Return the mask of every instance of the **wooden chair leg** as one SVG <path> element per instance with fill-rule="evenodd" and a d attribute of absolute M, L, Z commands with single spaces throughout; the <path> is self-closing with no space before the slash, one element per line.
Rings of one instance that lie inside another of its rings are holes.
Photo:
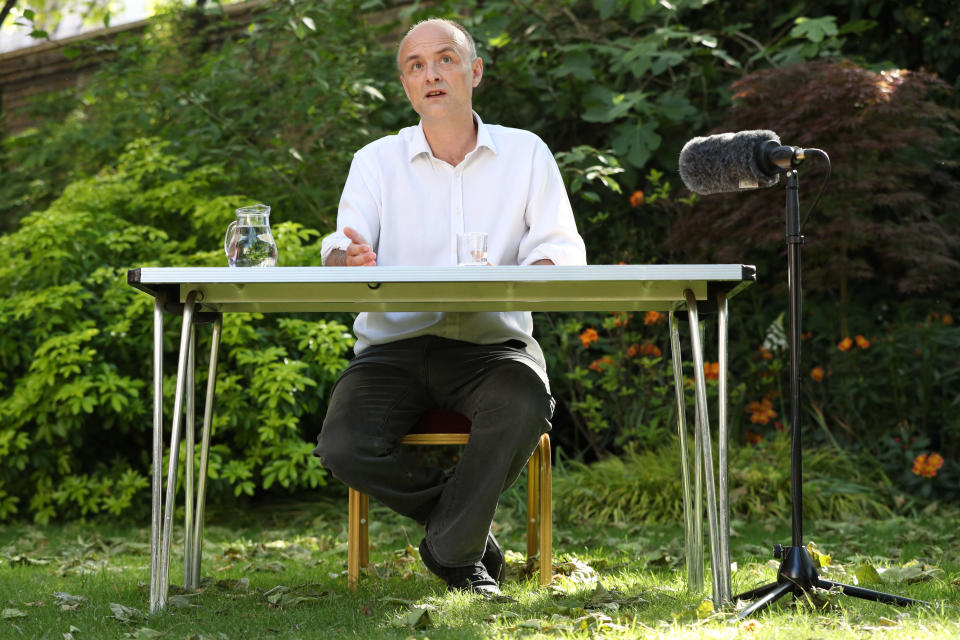
<path fill-rule="evenodd" d="M 526 552 L 528 560 L 539 552 L 539 523 L 540 487 L 539 483 L 540 477 L 539 473 L 541 449 L 539 444 L 531 456 L 528 462 L 527 493 L 527 512 L 526 535 L 527 545 Z"/>
<path fill-rule="evenodd" d="M 370 548 L 369 539 L 369 496 L 364 493 L 360 493 L 359 508 L 360 517 L 358 529 L 359 535 L 358 539 L 359 545 L 359 564 L 360 568 L 369 566 L 369 552 Z"/>
<path fill-rule="evenodd" d="M 543 434 L 540 439 L 539 452 L 539 482 L 540 534 L 539 538 L 540 548 L 540 586 L 550 585 L 552 579 L 552 476 L 550 439 L 548 434 Z"/>
<path fill-rule="evenodd" d="M 362 517 L 361 510 L 361 502 L 366 496 L 350 488 L 348 494 L 348 552 L 347 565 L 348 589 L 356 590 L 359 576 L 360 558 L 361 521 Z"/>

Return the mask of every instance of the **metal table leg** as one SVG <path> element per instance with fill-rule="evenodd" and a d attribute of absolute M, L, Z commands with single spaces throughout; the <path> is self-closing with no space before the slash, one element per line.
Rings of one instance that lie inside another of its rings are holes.
<path fill-rule="evenodd" d="M 187 362 L 185 390 L 185 458 L 184 470 L 185 482 L 184 565 L 184 584 L 185 588 L 191 588 L 192 548 L 190 541 L 193 537 L 194 483 L 195 422 L 195 370 L 196 328 L 191 321 L 190 337 L 188 341 L 189 347 Z"/>
<path fill-rule="evenodd" d="M 214 322 L 204 410 L 204 416 L 202 429 L 200 462 L 198 472 L 195 518 L 192 528 L 192 537 L 185 537 L 185 544 L 192 548 L 190 556 L 192 560 L 189 567 L 185 584 L 188 588 L 195 589 L 199 587 L 202 552 L 202 540 L 207 470 L 209 457 L 209 449 L 215 396 L 216 374 L 219 346 L 222 330 L 222 316 L 218 316 Z"/>
<path fill-rule="evenodd" d="M 692 499 L 690 481 L 689 449 L 687 429 L 682 368 L 682 359 L 679 335 L 678 322 L 673 311 L 668 314 L 677 412 L 677 428 L 681 457 L 682 500 L 684 517 L 685 559 L 688 588 L 692 593 L 700 593 L 703 589 L 703 566 L 699 551 L 702 550 L 702 540 L 696 541 L 694 527 L 695 511 Z"/>
<path fill-rule="evenodd" d="M 718 314 L 718 440 L 719 455 L 718 459 L 719 481 L 719 544 L 720 550 L 719 569 L 721 592 L 721 602 L 728 602 L 732 600 L 730 545 L 729 476 L 729 443 L 727 403 L 728 395 L 728 300 L 725 293 L 719 293 L 717 298 Z"/>
<path fill-rule="evenodd" d="M 163 525 L 159 566 L 159 580 L 156 609 L 165 609 L 169 582 L 170 547 L 172 535 L 172 522 L 175 505 L 175 496 L 179 450 L 180 428 L 184 410 L 184 400 L 186 375 L 190 346 L 190 340 L 193 328 L 194 307 L 197 295 L 197 291 L 191 291 L 186 298 L 183 310 L 183 321 L 180 344 L 173 413 L 165 503 L 163 510 Z"/>
<path fill-rule="evenodd" d="M 152 472 L 151 544 L 150 585 L 149 608 L 151 614 L 159 610 L 160 574 L 160 556 L 159 558 L 162 478 L 162 439 L 163 417 L 162 413 L 163 393 L 163 314 L 164 296 L 161 292 L 155 297 L 154 312 L 154 394 Z"/>
<path fill-rule="evenodd" d="M 718 371 L 719 379 L 718 392 L 719 488 L 715 478 L 712 445 L 710 434 L 703 351 L 704 341 L 695 296 L 689 289 L 685 294 L 690 325 L 695 387 L 695 407 L 693 481 L 693 495 L 691 499 L 689 450 L 686 425 L 681 351 L 677 320 L 673 312 L 669 314 L 671 346 L 676 397 L 678 434 L 680 438 L 687 578 L 689 591 L 697 593 L 703 590 L 703 493 L 705 489 L 707 519 L 709 528 L 713 603 L 718 607 L 731 601 L 731 587 L 729 541 L 729 516 L 727 383 L 728 365 L 727 347 L 728 317 L 727 298 L 722 293 L 718 299 Z"/>
<path fill-rule="evenodd" d="M 199 586 L 206 485 L 214 404 L 218 355 L 222 331 L 222 315 L 217 315 L 214 321 L 206 394 L 199 466 L 194 470 L 195 432 L 195 355 L 196 347 L 195 306 L 197 295 L 195 291 L 188 294 L 184 305 L 171 434 L 165 506 L 161 501 L 163 490 L 162 466 L 163 454 L 163 421 L 162 412 L 163 390 L 163 307 L 165 301 L 162 294 L 157 296 L 154 312 L 154 417 L 151 540 L 150 612 L 155 613 L 165 609 L 169 584 L 170 549 L 179 456 L 181 420 L 185 419 L 185 511 L 184 586 L 195 589 Z"/>
<path fill-rule="evenodd" d="M 704 482 L 706 490 L 707 514 L 710 538 L 710 550 L 713 584 L 713 598 L 715 606 L 721 604 L 723 597 L 719 581 L 718 570 L 720 553 L 719 544 L 716 491 L 713 464 L 712 444 L 710 435 L 703 353 L 699 327 L 698 313 L 695 295 L 688 289 L 685 293 L 689 317 L 694 365 L 694 374 L 696 397 L 696 409 L 699 421 L 703 461 Z"/>

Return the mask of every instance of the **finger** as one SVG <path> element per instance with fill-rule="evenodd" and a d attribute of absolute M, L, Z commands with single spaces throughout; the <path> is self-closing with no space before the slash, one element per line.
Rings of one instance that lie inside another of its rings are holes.
<path fill-rule="evenodd" d="M 344 227 L 344 234 L 353 242 L 357 244 L 369 244 L 369 242 L 358 232 L 354 229 L 350 227 Z"/>
<path fill-rule="evenodd" d="M 347 256 L 347 266 L 375 266 L 376 254 L 370 251 L 365 252 Z"/>
<path fill-rule="evenodd" d="M 363 244 L 351 243 L 346 250 L 347 255 L 355 257 L 367 253 L 371 252 L 371 248 L 368 244 Z"/>

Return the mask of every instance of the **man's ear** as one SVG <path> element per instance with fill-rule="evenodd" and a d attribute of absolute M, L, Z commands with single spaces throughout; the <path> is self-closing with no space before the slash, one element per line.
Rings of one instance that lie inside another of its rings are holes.
<path fill-rule="evenodd" d="M 479 85 L 482 78 L 483 72 L 483 63 L 482 58 L 478 57 L 472 62 L 472 87 L 475 88 Z"/>

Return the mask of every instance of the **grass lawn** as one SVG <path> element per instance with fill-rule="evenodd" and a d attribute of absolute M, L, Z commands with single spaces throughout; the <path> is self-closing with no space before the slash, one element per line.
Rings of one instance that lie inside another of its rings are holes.
<path fill-rule="evenodd" d="M 960 637 L 960 513 L 937 510 L 920 517 L 857 522 L 808 522 L 806 536 L 830 562 L 821 572 L 826 577 L 928 601 L 934 606 L 901 608 L 830 594 L 815 594 L 811 602 L 784 598 L 768 612 L 740 622 L 728 612 L 715 612 L 687 590 L 683 576 L 682 527 L 633 523 L 556 526 L 554 539 L 556 580 L 550 588 L 541 588 L 525 568 L 522 496 L 515 488 L 506 496 L 495 526 L 511 564 L 502 602 L 446 592 L 443 584 L 424 569 L 415 550 L 422 534 L 414 524 L 371 504 L 372 564 L 355 594 L 346 589 L 346 503 L 281 503 L 238 514 L 213 514 L 205 531 L 203 576 L 209 576 L 199 594 L 173 589 L 168 612 L 148 616 L 149 524 L 121 525 L 104 520 L 43 527 L 7 526 L 0 528 L 0 638 L 58 639 L 127 638 L 211 639 L 298 638 L 510 638 L 514 637 L 791 638 L 818 639 L 877 637 L 887 639 Z M 774 579 L 776 570 L 770 549 L 775 542 L 790 544 L 790 522 L 735 522 L 732 549 L 735 594 Z M 177 552 L 171 567 L 171 583 L 182 584 L 182 541 L 175 539 Z"/>

